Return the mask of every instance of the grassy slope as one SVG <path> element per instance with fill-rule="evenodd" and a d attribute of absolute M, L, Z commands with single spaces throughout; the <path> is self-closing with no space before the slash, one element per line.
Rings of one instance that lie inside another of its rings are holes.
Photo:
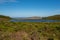
<path fill-rule="evenodd" d="M 0 15 L 0 21 L 7 21 L 11 19 L 13 19 L 8 16 Z"/>
<path fill-rule="evenodd" d="M 43 23 L 37 22 L 11 22 L 7 21 L 10 20 L 10 17 L 6 17 L 8 16 L 4 17 L 6 16 L 0 16 L 0 40 L 48 40 L 46 39 L 50 40 L 49 39 L 53 40 L 51 39 L 60 40 L 60 22 L 51 23 L 53 22 L 49 23 L 41 22 Z M 8 20 L 5 20 L 6 19 Z"/>
<path fill-rule="evenodd" d="M 56 15 L 52 16 L 44 17 L 41 19 L 50 20 L 60 20 L 60 15 Z"/>
<path fill-rule="evenodd" d="M 60 22 L 51 23 L 47 23 L 41 22 L 43 23 L 37 22 L 9 22 L 5 21 L 7 22 L 3 21 L 1 22 L 0 23 L 0 40 L 41 40 L 52 39 L 50 40 L 54 39 L 59 40 L 60 38 Z"/>

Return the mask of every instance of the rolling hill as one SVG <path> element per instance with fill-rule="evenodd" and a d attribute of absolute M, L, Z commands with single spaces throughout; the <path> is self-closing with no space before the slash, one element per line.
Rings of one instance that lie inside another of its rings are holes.
<path fill-rule="evenodd" d="M 48 20 L 60 20 L 60 15 L 56 15 L 52 16 L 44 17 L 41 19 Z"/>
<path fill-rule="evenodd" d="M 0 21 L 6 21 L 12 19 L 8 16 L 0 15 Z"/>

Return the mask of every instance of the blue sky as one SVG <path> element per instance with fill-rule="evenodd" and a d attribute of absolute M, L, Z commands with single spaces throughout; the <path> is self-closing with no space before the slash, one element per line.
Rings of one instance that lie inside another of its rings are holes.
<path fill-rule="evenodd" d="M 13 17 L 25 17 L 38 16 L 44 16 L 42 17 L 49 16 L 59 14 L 60 14 L 60 0 L 0 0 L 0 15 L 5 15 Z"/>

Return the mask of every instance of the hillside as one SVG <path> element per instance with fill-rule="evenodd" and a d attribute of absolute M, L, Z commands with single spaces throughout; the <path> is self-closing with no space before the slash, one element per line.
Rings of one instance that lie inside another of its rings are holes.
<path fill-rule="evenodd" d="M 56 15 L 52 16 L 44 17 L 41 19 L 50 20 L 60 20 L 60 15 Z"/>
<path fill-rule="evenodd" d="M 12 19 L 19 20 L 33 20 L 42 19 L 42 17 L 34 16 L 32 17 L 17 17 Z"/>
<path fill-rule="evenodd" d="M 13 19 L 20 20 L 39 20 L 37 19 L 42 20 L 60 20 L 60 15 L 52 15 L 54 16 L 42 17 L 35 16 L 31 17 L 19 17 Z"/>
<path fill-rule="evenodd" d="M 6 21 L 12 19 L 8 16 L 0 15 L 0 21 Z"/>
<path fill-rule="evenodd" d="M 60 40 L 60 22 L 49 22 L 51 23 L 47 22 L 9 22 L 4 20 L 7 20 L 11 18 L 7 16 L 0 16 L 0 19 L 4 21 L 2 21 L 0 21 L 0 40 Z"/>
<path fill-rule="evenodd" d="M 41 22 L 43 23 L 39 22 L 0 22 L 0 40 L 60 40 L 60 22 L 52 23 L 45 23 Z"/>
<path fill-rule="evenodd" d="M 15 20 L 35 20 L 39 19 L 40 20 L 60 20 L 60 15 L 54 15 L 54 16 L 42 17 L 35 16 L 31 17 L 21 17 L 13 18 Z M 8 20 L 13 19 L 11 17 L 2 15 L 0 15 L 0 20 Z"/>
<path fill-rule="evenodd" d="M 36 16 L 32 16 L 34 17 L 28 17 L 25 19 L 41 19 L 43 18 Z"/>

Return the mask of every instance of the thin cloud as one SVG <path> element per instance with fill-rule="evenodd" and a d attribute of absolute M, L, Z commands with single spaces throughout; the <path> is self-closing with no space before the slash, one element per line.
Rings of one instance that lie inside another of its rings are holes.
<path fill-rule="evenodd" d="M 17 2 L 17 0 L 0 0 L 0 3 L 12 2 Z"/>
<path fill-rule="evenodd" d="M 7 0 L 10 2 L 17 2 L 17 0 Z"/>
<path fill-rule="evenodd" d="M 51 13 L 53 13 L 60 12 L 60 10 L 55 10 L 51 11 Z"/>
<path fill-rule="evenodd" d="M 60 10 L 55 10 L 49 13 L 56 14 L 60 14 Z"/>

